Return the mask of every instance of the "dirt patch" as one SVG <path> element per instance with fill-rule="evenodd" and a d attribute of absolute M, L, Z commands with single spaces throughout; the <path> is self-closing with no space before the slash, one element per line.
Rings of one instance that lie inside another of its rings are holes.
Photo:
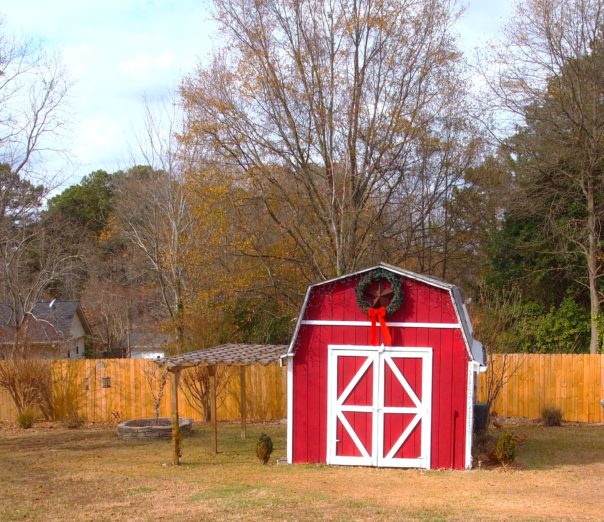
<path fill-rule="evenodd" d="M 211 452 L 211 433 L 209 427 L 201 426 L 184 442 L 182 467 L 170 467 L 171 449 L 169 441 L 130 442 L 117 440 L 114 428 L 67 430 L 57 426 L 35 427 L 34 431 L 0 427 L 0 520 L 190 520 L 213 519 L 266 520 L 358 520 L 513 519 L 601 519 L 601 493 L 604 489 L 604 426 L 567 426 L 552 428 L 530 425 L 513 427 L 514 432 L 527 440 L 519 449 L 518 467 L 485 469 L 462 472 L 446 470 L 430 471 L 300 465 L 275 465 L 276 458 L 285 455 L 285 427 L 281 425 L 248 425 L 248 439 L 241 441 L 238 425 L 221 425 L 219 429 L 219 455 Z M 255 457 L 255 444 L 261 432 L 267 432 L 273 439 L 275 448 L 270 466 L 262 466 Z"/>

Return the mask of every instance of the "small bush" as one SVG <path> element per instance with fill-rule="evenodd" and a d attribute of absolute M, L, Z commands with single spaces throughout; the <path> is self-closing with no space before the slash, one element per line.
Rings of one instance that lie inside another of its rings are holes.
<path fill-rule="evenodd" d="M 264 433 L 263 432 L 260 436 L 256 446 L 256 454 L 258 458 L 263 464 L 267 464 L 270 458 L 270 456 L 273 450 L 273 444 L 272 440 L 269 436 Z"/>
<path fill-rule="evenodd" d="M 30 408 L 26 408 L 20 412 L 17 416 L 16 421 L 19 427 L 23 429 L 28 429 L 32 427 L 35 419 L 33 410 Z"/>
<path fill-rule="evenodd" d="M 480 461 L 486 463 L 495 464 L 496 462 L 494 456 L 497 439 L 491 432 L 485 430 L 474 434 L 473 449 L 473 454 L 474 458 L 477 462 Z"/>
<path fill-rule="evenodd" d="M 495 459 L 501 464 L 505 465 L 514 462 L 516 455 L 516 442 L 512 433 L 505 431 L 500 435 L 495 448 Z"/>
<path fill-rule="evenodd" d="M 543 422 L 546 426 L 561 426 L 562 418 L 562 413 L 560 409 L 556 407 L 551 406 L 547 406 L 542 409 L 541 415 Z"/>
<path fill-rule="evenodd" d="M 74 412 L 62 419 L 62 425 L 69 429 L 78 429 L 82 427 L 85 421 L 85 418 L 77 413 L 78 412 Z"/>
<path fill-rule="evenodd" d="M 3 361 L 0 365 L 0 389 L 6 390 L 11 397 L 17 411 L 23 412 L 34 407 L 49 421 L 52 417 L 53 409 L 52 376 L 50 360 L 27 359 L 19 358 L 14 358 Z"/>

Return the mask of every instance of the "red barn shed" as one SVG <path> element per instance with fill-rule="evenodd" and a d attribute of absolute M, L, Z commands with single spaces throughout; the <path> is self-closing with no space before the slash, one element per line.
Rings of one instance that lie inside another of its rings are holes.
<path fill-rule="evenodd" d="M 476 373 L 485 369 L 485 355 L 482 345 L 473 339 L 471 325 L 460 289 L 450 284 L 385 264 L 309 286 L 287 355 L 288 373 L 288 425 L 287 450 L 289 463 L 319 463 L 392 467 L 445 468 L 471 468 L 472 423 Z"/>

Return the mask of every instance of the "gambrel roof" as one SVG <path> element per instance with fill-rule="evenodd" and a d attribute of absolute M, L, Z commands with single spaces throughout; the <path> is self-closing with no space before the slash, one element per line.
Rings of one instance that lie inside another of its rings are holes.
<path fill-rule="evenodd" d="M 295 354 L 295 345 L 311 292 L 315 288 L 369 272 L 380 268 L 387 270 L 403 277 L 424 283 L 430 286 L 442 289 L 446 291 L 450 294 L 455 312 L 461 326 L 461 330 L 468 353 L 471 359 L 482 366 L 486 366 L 486 354 L 483 345 L 473 338 L 473 330 L 468 312 L 466 306 L 462 289 L 454 285 L 433 277 L 419 274 L 382 262 L 378 265 L 356 271 L 355 272 L 310 285 L 307 290 L 306 294 L 286 356 Z"/>

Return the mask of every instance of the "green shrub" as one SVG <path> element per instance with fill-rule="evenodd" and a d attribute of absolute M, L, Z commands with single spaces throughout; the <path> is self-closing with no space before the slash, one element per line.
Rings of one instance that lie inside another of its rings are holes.
<path fill-rule="evenodd" d="M 272 440 L 269 436 L 262 432 L 256 445 L 256 454 L 258 458 L 263 464 L 267 464 L 270 458 L 270 456 L 273 450 L 273 444 Z"/>
<path fill-rule="evenodd" d="M 566 297 L 558 307 L 552 307 L 549 312 L 534 323 L 535 346 L 540 353 L 585 353 L 589 351 L 589 344 L 591 328 L 590 314 L 571 297 Z"/>
<path fill-rule="evenodd" d="M 87 338 L 84 343 L 84 358 L 89 359 L 89 358 L 93 358 L 94 356 L 93 348 L 91 343 Z"/>
<path fill-rule="evenodd" d="M 541 415 L 543 422 L 545 426 L 561 426 L 562 416 L 561 409 L 553 406 L 547 406 L 542 409 Z"/>
<path fill-rule="evenodd" d="M 495 448 L 495 459 L 501 464 L 505 465 L 514 462 L 516 455 L 516 442 L 512 433 L 505 431 L 500 435 Z"/>
<path fill-rule="evenodd" d="M 23 429 L 28 429 L 32 427 L 34 423 L 35 419 L 33 409 L 28 407 L 22 410 L 17 416 L 16 421 L 19 427 Z"/>

